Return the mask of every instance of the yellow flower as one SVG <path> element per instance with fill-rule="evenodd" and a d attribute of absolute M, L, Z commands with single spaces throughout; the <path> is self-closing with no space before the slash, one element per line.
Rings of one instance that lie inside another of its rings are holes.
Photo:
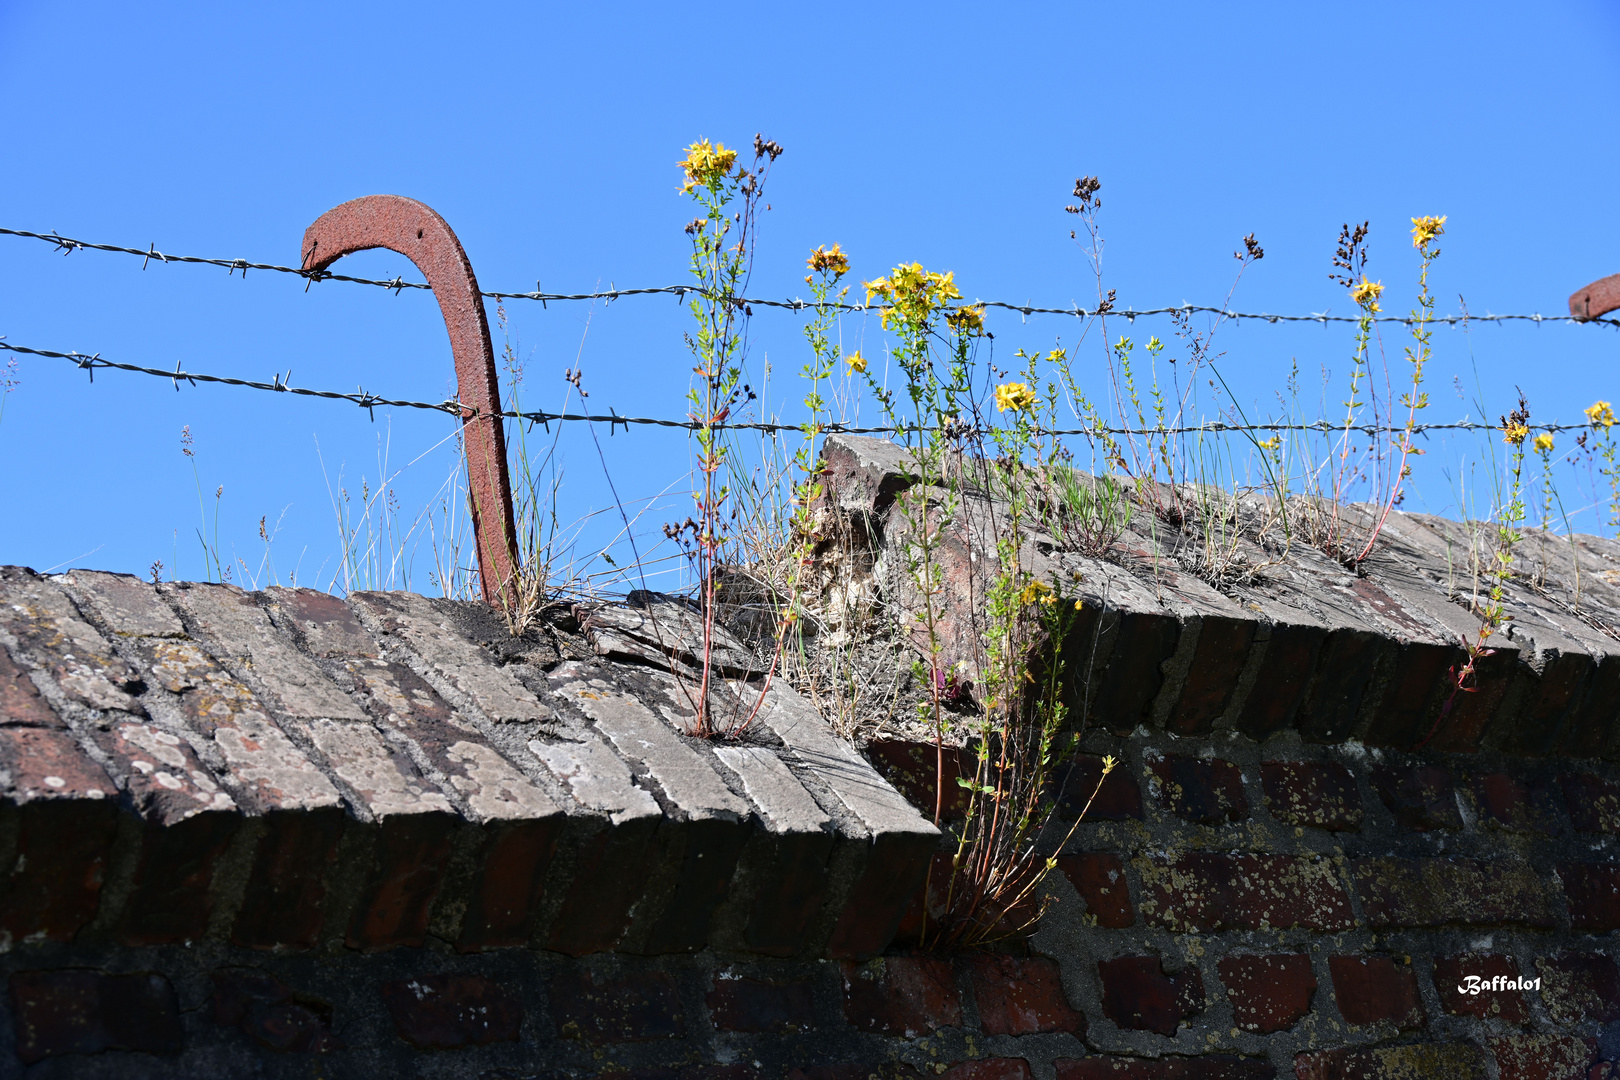
<path fill-rule="evenodd" d="M 997 387 L 995 391 L 995 399 L 998 410 L 1002 412 L 1012 411 L 1017 412 L 1025 411 L 1039 404 L 1039 399 L 1031 388 L 1022 383 L 1008 383 Z"/>
<path fill-rule="evenodd" d="M 960 333 L 969 334 L 982 334 L 984 326 L 984 309 L 983 305 L 958 308 L 947 314 L 947 322 Z"/>
<path fill-rule="evenodd" d="M 706 139 L 691 144 L 684 159 L 678 163 L 686 175 L 686 181 L 681 190 L 683 194 L 689 192 L 694 186 L 701 185 L 714 190 L 732 172 L 738 153 L 724 147 L 723 143 L 712 144 Z"/>
<path fill-rule="evenodd" d="M 1039 601 L 1049 605 L 1055 602 L 1055 596 L 1050 586 L 1038 581 L 1031 581 L 1019 595 L 1020 603 L 1027 605 Z"/>
<path fill-rule="evenodd" d="M 1535 436 L 1533 443 L 1534 449 L 1539 452 L 1546 453 L 1551 452 L 1554 447 L 1554 436 L 1550 433 L 1543 433 Z"/>
<path fill-rule="evenodd" d="M 867 369 L 867 361 L 858 350 L 846 355 L 845 360 L 849 370 L 858 373 L 865 373 Z"/>
<path fill-rule="evenodd" d="M 1066 362 L 1066 350 L 1061 347 L 1052 349 L 1048 355 L 1049 362 L 1060 364 Z"/>
<path fill-rule="evenodd" d="M 935 309 L 961 297 L 952 272 L 927 272 L 919 262 L 897 266 L 887 278 L 880 278 L 864 283 L 868 304 L 875 299 L 894 306 L 880 311 L 884 327 L 888 327 L 891 316 L 897 315 L 904 320 L 918 323 L 925 322 Z"/>
<path fill-rule="evenodd" d="M 1520 446 L 1529 434 L 1529 428 L 1525 425 L 1516 421 L 1511 421 L 1503 428 L 1504 434 L 1504 441 L 1515 446 Z"/>
<path fill-rule="evenodd" d="M 1415 217 L 1411 219 L 1412 223 L 1413 247 L 1422 248 L 1444 233 L 1444 227 L 1447 217 L 1443 215 L 1438 217 L 1432 216 Z"/>
<path fill-rule="evenodd" d="M 1083 608 L 1083 604 L 1081 600 L 1076 600 L 1074 603 L 1074 611 L 1081 611 Z"/>
<path fill-rule="evenodd" d="M 1371 315 L 1380 312 L 1379 298 L 1383 290 L 1381 282 L 1370 281 L 1363 275 L 1361 283 L 1351 289 L 1352 299 Z"/>
<path fill-rule="evenodd" d="M 1591 426 L 1596 427 L 1611 428 L 1616 422 L 1616 418 L 1609 402 L 1600 400 L 1584 410 Z"/>
<path fill-rule="evenodd" d="M 1280 446 L 1281 440 L 1279 434 L 1274 434 L 1271 439 L 1260 441 L 1257 444 L 1262 448 L 1268 450 L 1275 450 Z"/>
<path fill-rule="evenodd" d="M 822 245 L 813 250 L 807 264 L 811 270 L 820 273 L 827 273 L 836 278 L 848 272 L 849 264 L 847 256 L 843 253 L 840 244 L 836 243 L 829 249 Z"/>

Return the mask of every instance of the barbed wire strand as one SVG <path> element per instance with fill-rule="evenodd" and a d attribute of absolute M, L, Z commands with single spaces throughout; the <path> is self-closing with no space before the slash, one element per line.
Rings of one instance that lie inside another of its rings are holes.
<path fill-rule="evenodd" d="M 431 290 L 427 283 L 402 279 L 373 279 L 246 260 L 168 254 L 150 246 L 146 249 L 87 241 L 60 235 L 0 227 L 0 234 L 50 242 L 65 254 L 82 249 L 126 254 L 143 257 L 143 269 L 152 262 L 210 265 L 237 271 L 259 270 L 300 276 L 308 284 L 329 280 L 378 287 L 398 292 L 407 289 Z M 1188 304 L 1147 309 L 1115 308 L 1052 307 L 996 301 L 975 300 L 965 306 L 995 308 L 1027 316 L 1039 314 L 1090 318 L 1104 313 L 1127 319 L 1183 314 L 1211 314 L 1239 321 L 1248 320 L 1271 324 L 1302 323 L 1359 323 L 1361 315 L 1333 315 L 1326 312 L 1291 315 L 1232 311 L 1218 307 Z M 623 297 L 672 294 L 683 300 L 687 294 L 712 295 L 692 284 L 574 293 L 479 291 L 483 297 L 496 300 L 521 299 L 547 303 L 553 301 L 615 300 Z M 1570 315 L 1466 313 L 1431 317 L 1428 322 L 1456 326 L 1473 322 L 1499 324 L 1514 322 L 1602 325 L 1620 328 L 1620 318 L 1578 319 Z M 740 306 L 804 311 L 822 308 L 829 311 L 852 312 L 882 311 L 884 305 L 832 302 L 822 305 L 801 299 L 738 298 L 732 302 Z M 1419 321 L 1411 316 L 1377 315 L 1371 321 L 1409 325 Z"/>
<path fill-rule="evenodd" d="M 211 383 L 353 403 L 372 412 L 379 406 L 435 411 L 474 418 L 480 411 L 453 400 L 427 402 L 389 398 L 357 388 L 355 393 L 291 386 L 289 375 L 278 374 L 269 382 L 185 371 L 177 364 L 173 370 L 106 360 L 98 354 L 45 350 L 14 344 L 0 338 L 0 350 L 19 354 L 66 360 L 88 373 L 92 383 L 97 369 L 113 369 L 171 380 L 178 393 L 181 381 L 192 385 Z M 1401 425 L 1342 425 L 1323 420 L 1310 423 L 1264 423 L 1236 424 L 1216 420 L 1193 426 L 1139 428 L 1100 426 L 1054 429 L 1034 428 L 1042 436 L 1151 436 L 1205 433 L 1353 432 L 1370 436 L 1406 432 L 1425 434 L 1432 431 L 1496 431 L 1500 425 L 1471 421 Z M 641 425 L 690 430 L 704 429 L 705 425 L 694 420 L 622 416 L 613 411 L 603 415 L 504 410 L 495 415 L 549 428 L 550 421 L 608 423 L 611 430 L 620 426 Z M 817 434 L 900 434 L 935 430 L 925 426 L 855 426 L 831 423 L 819 426 Z M 806 425 L 775 422 L 722 422 L 708 426 L 714 430 L 739 430 L 780 433 L 806 431 Z M 1552 433 L 1588 429 L 1588 423 L 1537 425 L 1534 430 Z M 987 434 L 993 429 L 973 427 L 964 423 L 951 429 L 961 434 Z"/>

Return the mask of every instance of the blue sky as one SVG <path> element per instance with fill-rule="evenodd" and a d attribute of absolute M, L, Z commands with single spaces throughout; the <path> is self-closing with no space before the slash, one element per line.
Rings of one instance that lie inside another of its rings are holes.
<path fill-rule="evenodd" d="M 1620 161 L 1609 110 L 1620 97 L 1620 10 L 1609 4 L 1107 4 L 712 6 L 640 5 L 69 5 L 0 0 L 0 95 L 6 118 L 0 225 L 173 251 L 294 264 L 304 228 L 331 205 L 376 191 L 411 195 L 438 209 L 460 235 L 484 288 L 569 291 L 681 281 L 691 206 L 678 195 L 680 148 L 698 136 L 746 145 L 757 130 L 787 147 L 771 178 L 752 291 L 769 297 L 802 294 L 803 255 L 815 244 L 840 241 L 865 279 L 903 260 L 954 271 L 967 296 L 1064 305 L 1096 295 L 1063 207 L 1077 175 L 1101 177 L 1106 278 L 1124 304 L 1219 303 L 1230 287 L 1241 237 L 1252 231 L 1266 249 L 1232 299 L 1238 310 L 1347 313 L 1352 305 L 1327 276 L 1340 223 L 1370 220 L 1372 266 L 1394 311 L 1409 306 L 1417 263 L 1406 233 L 1413 214 L 1449 215 L 1434 283 L 1440 310 L 1561 313 L 1571 290 L 1620 268 L 1620 231 L 1609 200 Z M 93 382 L 60 361 L 22 357 L 0 424 L 7 478 L 0 561 L 44 569 L 79 565 L 200 577 L 198 488 L 225 558 L 242 557 L 262 583 L 259 518 L 281 524 L 272 549 L 277 576 L 325 586 L 338 574 L 338 524 L 330 491 L 386 475 L 409 513 L 429 504 L 453 467 L 445 417 L 341 405 L 101 371 Z M 170 266 L 0 237 L 0 333 L 13 343 L 257 379 L 291 368 L 295 383 L 431 400 L 447 395 L 452 368 L 432 298 L 262 274 Z M 564 367 L 580 364 L 592 406 L 637 415 L 680 415 L 690 367 L 679 306 L 664 296 L 603 305 L 513 304 L 510 318 L 527 363 L 525 405 L 561 405 Z M 1523 388 L 1539 422 L 1572 421 L 1595 397 L 1620 398 L 1616 332 L 1588 327 L 1480 327 L 1437 331 L 1431 419 L 1473 416 L 1476 373 L 1493 417 Z M 1313 387 L 1327 366 L 1334 403 L 1351 346 L 1349 330 L 1243 324 L 1221 328 L 1222 370 L 1241 401 L 1265 414 L 1295 360 Z M 598 432 L 607 469 L 627 500 L 683 488 L 687 446 L 677 434 Z M 594 443 L 581 428 L 561 436 L 562 518 L 583 519 L 582 558 L 608 541 L 611 500 Z M 805 352 L 793 317 L 762 313 L 752 324 L 753 363 L 773 366 L 772 404 L 786 409 Z M 1413 506 L 1455 513 L 1457 477 L 1479 446 L 1436 441 L 1415 480 Z M 995 359 L 1074 338 L 1074 319 L 993 315 Z M 411 270 L 404 258 L 374 251 L 344 260 L 341 271 L 386 277 Z M 843 324 L 845 342 L 873 347 L 879 331 L 856 316 Z M 649 534 L 688 509 L 674 501 L 642 519 Z M 1169 326 L 1144 320 L 1109 330 L 1144 338 Z M 409 584 L 426 589 L 429 558 L 417 552 Z M 181 455 L 181 428 L 190 425 L 196 459 Z"/>

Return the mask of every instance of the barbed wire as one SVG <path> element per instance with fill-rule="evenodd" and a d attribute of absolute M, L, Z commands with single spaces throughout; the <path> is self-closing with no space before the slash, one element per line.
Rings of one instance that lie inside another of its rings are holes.
<path fill-rule="evenodd" d="M 358 388 L 354 393 L 292 386 L 290 375 L 277 373 L 269 382 L 185 371 L 177 364 L 173 370 L 107 360 L 98 353 L 63 352 L 18 345 L 0 338 L 0 351 L 65 360 L 88 372 L 92 384 L 97 369 L 113 369 L 171 380 L 178 393 L 181 381 L 193 385 L 209 383 L 355 403 L 372 414 L 380 406 L 436 411 L 471 418 L 479 415 L 479 410 L 452 399 L 430 402 L 388 398 Z M 1470 420 L 1407 425 L 1337 424 L 1324 420 L 1308 423 L 1233 423 L 1216 420 L 1195 425 L 1140 428 L 1109 426 L 1087 426 L 1076 428 L 1032 428 L 1037 435 L 1098 437 L 1105 434 L 1131 437 L 1194 434 L 1247 434 L 1293 432 L 1380 434 L 1500 430 L 1500 425 Z M 493 415 L 547 427 L 551 421 L 605 423 L 612 429 L 640 425 L 695 431 L 707 426 L 696 420 L 622 416 L 611 410 L 605 415 L 504 410 Z M 818 426 L 817 434 L 897 434 L 929 432 L 937 429 L 923 425 L 854 426 L 835 422 Z M 805 432 L 808 425 L 776 422 L 723 422 L 707 425 L 712 430 L 755 431 L 768 433 Z M 951 434 L 985 435 L 996 429 L 962 423 L 949 425 Z M 1538 425 L 1533 430 L 1552 433 L 1589 429 L 1590 423 Z"/>
<path fill-rule="evenodd" d="M 60 235 L 0 227 L 0 234 L 50 242 L 65 254 L 82 249 L 126 254 L 143 257 L 143 270 L 153 259 L 165 263 L 199 264 L 227 268 L 229 272 L 255 270 L 291 274 L 305 279 L 307 285 L 328 280 L 385 288 L 397 293 L 406 289 L 432 290 L 427 283 L 402 279 L 372 279 L 249 260 L 168 254 L 150 245 L 147 249 L 87 241 Z M 1066 308 L 977 299 L 967 305 L 1011 311 L 1025 317 L 1032 315 L 1057 315 L 1084 318 L 1112 315 L 1132 321 L 1139 317 L 1210 314 L 1238 321 L 1248 320 L 1271 324 L 1306 323 L 1322 324 L 1360 323 L 1361 315 L 1333 315 L 1328 313 L 1282 314 L 1231 311 L 1221 307 L 1187 304 L 1146 309 L 1103 307 L 1087 309 L 1075 303 Z M 714 295 L 692 284 L 651 287 L 605 290 L 581 293 L 515 292 L 480 290 L 482 297 L 498 300 L 518 299 L 542 302 L 613 300 L 630 296 L 675 295 L 681 301 L 689 294 Z M 1425 321 L 1453 326 L 1474 322 L 1498 324 L 1513 322 L 1598 325 L 1620 327 L 1620 318 L 1578 319 L 1570 315 L 1465 313 L 1434 316 Z M 818 309 L 859 313 L 883 310 L 883 304 L 831 302 L 824 304 L 798 299 L 737 298 L 732 302 L 739 306 L 804 311 Z M 1409 315 L 1375 315 L 1372 322 L 1411 325 L 1419 320 Z"/>

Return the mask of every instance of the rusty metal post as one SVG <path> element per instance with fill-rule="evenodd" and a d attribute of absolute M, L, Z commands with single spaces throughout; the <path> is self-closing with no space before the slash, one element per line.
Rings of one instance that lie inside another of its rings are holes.
<path fill-rule="evenodd" d="M 1574 318 L 1585 321 L 1596 318 L 1620 308 L 1620 273 L 1596 281 L 1579 290 L 1569 298 L 1569 311 Z"/>
<path fill-rule="evenodd" d="M 396 195 L 373 195 L 349 201 L 326 212 L 304 232 L 301 264 L 306 271 L 323 271 L 345 255 L 366 249 L 386 248 L 406 256 L 422 271 L 439 302 L 452 345 L 462 416 L 473 526 L 484 600 L 494 606 L 515 595 L 517 556 L 513 504 L 506 455 L 497 373 L 487 319 L 473 269 L 453 230 L 437 212 L 416 200 Z"/>

